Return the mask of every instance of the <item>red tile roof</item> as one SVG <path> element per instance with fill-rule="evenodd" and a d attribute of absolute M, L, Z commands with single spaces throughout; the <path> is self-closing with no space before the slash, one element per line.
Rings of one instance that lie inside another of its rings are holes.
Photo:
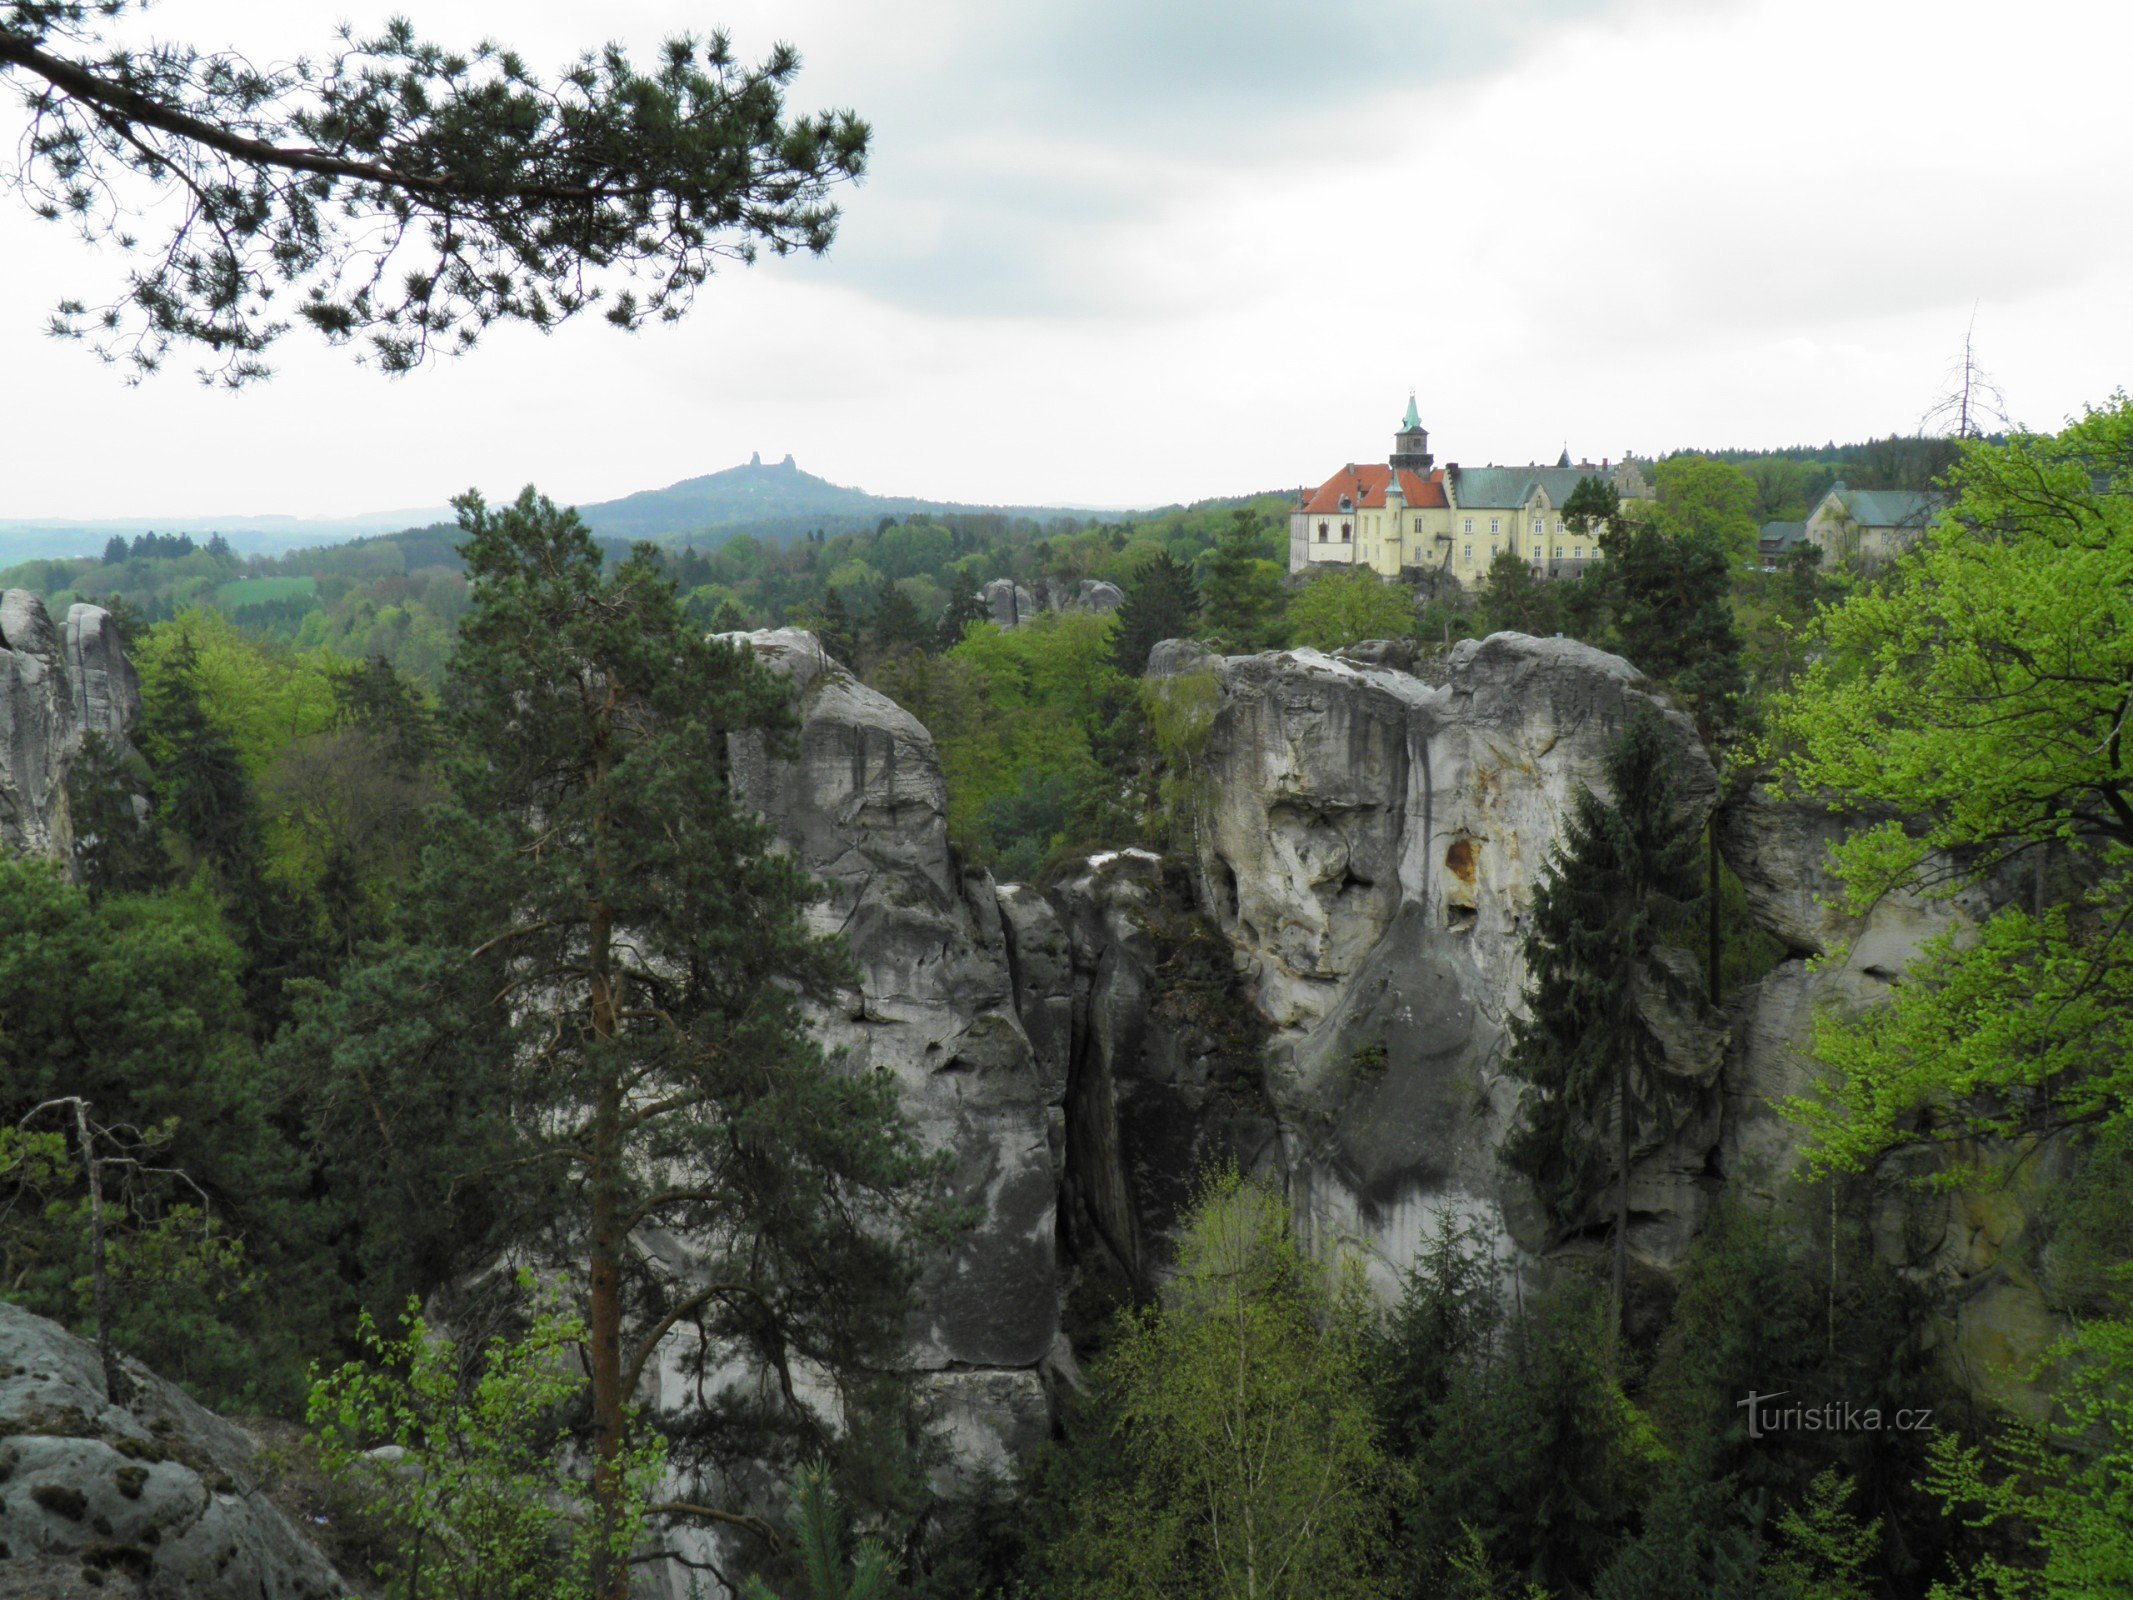
<path fill-rule="evenodd" d="M 1350 500 L 1350 509 L 1383 509 L 1393 469 L 1388 464 L 1349 464 L 1304 499 L 1299 509 L 1307 514 L 1338 514 L 1342 509 L 1340 502 L 1344 496 Z M 1399 469 L 1400 486 L 1408 507 L 1445 507 L 1449 504 L 1444 489 L 1442 468 L 1426 477 L 1407 469 Z"/>

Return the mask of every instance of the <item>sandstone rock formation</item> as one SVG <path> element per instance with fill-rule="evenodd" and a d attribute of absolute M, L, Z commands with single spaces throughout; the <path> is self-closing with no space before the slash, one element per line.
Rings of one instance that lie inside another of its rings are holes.
<path fill-rule="evenodd" d="M 1006 630 L 1020 625 L 1041 612 L 1109 613 L 1123 604 L 1124 593 L 1115 585 L 1103 580 L 1038 579 L 1033 589 L 1004 578 L 988 581 L 977 594 L 989 620 Z"/>
<path fill-rule="evenodd" d="M 1055 1248 L 1056 1150 L 1065 1085 L 1054 1039 L 1040 1056 L 1017 1008 L 1007 923 L 988 874 L 962 869 L 947 846 L 945 785 L 930 735 L 918 720 L 844 671 L 808 632 L 783 630 L 742 637 L 794 687 L 803 724 L 793 758 L 773 758 L 757 737 L 736 742 L 737 787 L 771 819 L 783 843 L 828 890 L 810 914 L 817 929 L 845 935 L 862 977 L 839 1009 L 817 1018 L 818 1036 L 855 1071 L 889 1071 L 902 1088 L 905 1110 L 928 1147 L 955 1153 L 957 1196 L 978 1209 L 980 1219 L 953 1256 L 936 1264 L 920 1293 L 924 1312 L 912 1332 L 912 1365 L 930 1374 L 979 1458 L 1049 1425 L 1039 1368 L 1059 1330 Z"/>
<path fill-rule="evenodd" d="M 40 598 L 25 589 L 0 592 L 0 851 L 68 856 L 74 839 L 66 800 L 66 777 L 87 736 L 93 732 L 124 748 L 140 713 L 138 680 L 121 646 L 111 616 L 99 606 L 72 605 L 62 627 L 54 627 Z"/>
<path fill-rule="evenodd" d="M 1526 987 L 1521 941 L 1533 890 L 1581 786 L 1603 793 L 1606 751 L 1639 708 L 1658 714 L 1676 745 L 1693 806 L 1708 809 L 1717 781 L 1686 717 L 1656 699 L 1630 664 L 1575 642 L 1502 634 L 1457 646 L 1429 677 L 1307 651 L 1202 661 L 1221 689 L 1202 780 L 1195 871 L 1213 916 L 1252 970 L 1260 1008 L 1274 1029 L 1270 1072 L 1295 1200 L 1315 1229 L 1365 1242 L 1389 1280 L 1409 1263 L 1431 1218 L 1447 1210 L 1467 1215 L 1510 1246 L 1542 1247 L 1538 1220 L 1506 1184 L 1495 1156 L 1519 1092 L 1499 1071 L 1509 1017 Z M 1717 1107 L 1710 1105 L 1643 1149 L 1632 1193 L 1634 1247 L 1659 1261 L 1676 1257 L 1702 1215 L 1699 1178 Z M 1673 1018 L 1666 1031 L 1682 1052 L 1672 1069 L 1706 1087 L 1715 1081 L 1725 1038 L 1716 1017 Z"/>
<path fill-rule="evenodd" d="M 125 1363 L 134 1391 L 123 1407 L 107 1401 L 97 1351 L 58 1325 L 0 1302 L 0 1595 L 42 1597 L 138 1595 L 150 1600 L 341 1600 L 352 1591 L 302 1533 L 252 1482 L 256 1448 L 244 1434 L 135 1363 Z"/>

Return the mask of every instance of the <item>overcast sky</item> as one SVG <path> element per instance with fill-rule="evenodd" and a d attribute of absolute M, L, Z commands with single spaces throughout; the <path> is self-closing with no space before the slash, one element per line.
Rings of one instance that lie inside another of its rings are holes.
<path fill-rule="evenodd" d="M 2133 7 L 2114 0 L 1388 0 L 602 0 L 403 0 L 162 0 L 152 15 L 164 33 L 274 56 L 315 49 L 343 17 L 362 27 L 399 8 L 447 43 L 495 34 L 551 67 L 609 37 L 646 52 L 666 33 L 724 24 L 749 56 L 784 37 L 803 52 L 797 106 L 851 106 L 875 126 L 874 156 L 831 252 L 715 278 L 684 324 L 626 337 L 593 319 L 552 336 L 500 331 L 470 356 L 393 380 L 290 335 L 271 383 L 237 395 L 200 388 L 181 361 L 140 387 L 39 331 L 52 301 L 112 283 L 117 269 L 0 194 L 0 518 L 361 512 L 438 505 L 468 485 L 501 496 L 530 480 L 562 501 L 594 501 L 786 451 L 816 474 L 878 492 L 976 501 L 1124 506 L 1297 485 L 1382 453 L 1412 387 L 1440 459 L 1481 462 L 1846 439 L 1919 427 L 1976 312 L 1977 345 L 2020 424 L 2052 428 L 2133 374 L 2133 166 L 2123 160 L 2124 63 L 2133 56 Z"/>

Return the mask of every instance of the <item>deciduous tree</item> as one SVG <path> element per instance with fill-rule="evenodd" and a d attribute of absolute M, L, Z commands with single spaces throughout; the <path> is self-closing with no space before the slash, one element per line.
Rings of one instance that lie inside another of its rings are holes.
<path fill-rule="evenodd" d="M 1138 1316 L 1121 1335 L 1106 1363 L 1116 1394 L 1116 1441 L 1131 1475 L 1092 1494 L 1071 1544 L 1079 1595 L 1161 1600 L 1177 1595 L 1221 1594 L 1267 1600 L 1385 1595 L 1381 1524 L 1397 1477 L 1377 1443 L 1364 1364 L 1369 1317 L 1363 1285 L 1303 1253 L 1290 1233 L 1286 1206 L 1270 1188 L 1229 1175 L 1208 1184 L 1180 1239 L 1178 1269 L 1161 1303 Z"/>
<path fill-rule="evenodd" d="M 1413 593 L 1404 583 L 1389 582 L 1367 568 L 1318 574 L 1290 602 L 1287 613 L 1291 642 L 1327 651 L 1370 639 L 1404 638 L 1414 630 L 1416 618 Z"/>

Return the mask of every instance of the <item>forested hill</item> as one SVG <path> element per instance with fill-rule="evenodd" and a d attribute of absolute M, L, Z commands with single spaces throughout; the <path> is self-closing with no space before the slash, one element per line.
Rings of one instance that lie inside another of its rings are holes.
<path fill-rule="evenodd" d="M 877 495 L 804 472 L 789 454 L 776 464 L 763 464 L 760 455 L 743 464 L 606 501 L 580 504 L 580 515 L 598 536 L 611 541 L 679 542 L 693 535 L 709 535 L 708 544 L 738 531 L 779 544 L 812 533 L 848 533 L 876 527 L 883 518 L 919 515 L 989 515 L 1040 522 L 1098 518 L 1096 511 L 1063 507 L 970 505 L 947 501 Z M 113 536 L 130 539 L 149 533 L 189 535 L 204 546 L 213 535 L 236 555 L 273 557 L 391 534 L 451 519 L 449 510 L 443 507 L 415 512 L 369 514 L 325 521 L 276 516 L 213 518 L 135 518 L 34 523 L 0 517 L 0 563 L 81 557 L 105 546 Z M 518 487 L 499 484 L 498 493 Z"/>
<path fill-rule="evenodd" d="M 758 457 L 745 464 L 615 500 L 580 506 L 580 515 L 597 536 L 626 540 L 670 541 L 697 533 L 725 534 L 740 531 L 779 543 L 815 531 L 832 534 L 873 528 L 885 517 L 939 514 L 992 514 L 1041 522 L 1092 517 L 1097 513 L 1069 508 L 979 506 L 875 494 L 837 484 L 803 471 L 789 454 L 778 464 L 764 464 Z"/>

